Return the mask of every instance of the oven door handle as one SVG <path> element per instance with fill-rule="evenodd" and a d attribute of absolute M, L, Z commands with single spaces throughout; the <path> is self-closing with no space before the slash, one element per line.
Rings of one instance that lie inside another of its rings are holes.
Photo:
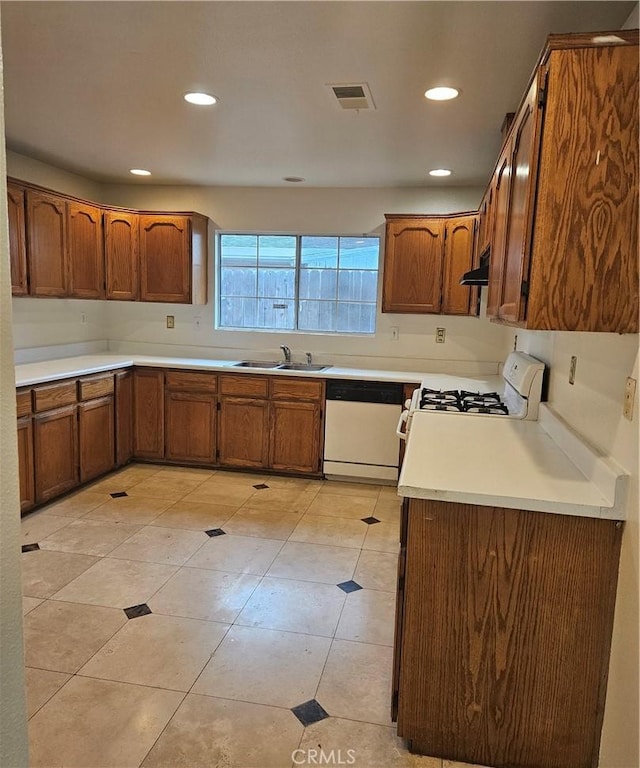
<path fill-rule="evenodd" d="M 407 424 L 409 414 L 409 410 L 403 410 L 400 415 L 396 431 L 397 436 L 402 440 L 406 440 L 407 436 L 405 431 L 402 430 L 403 424 Z"/>

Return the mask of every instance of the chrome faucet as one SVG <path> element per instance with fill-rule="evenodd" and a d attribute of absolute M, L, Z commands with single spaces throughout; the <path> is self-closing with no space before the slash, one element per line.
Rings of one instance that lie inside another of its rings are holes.
<path fill-rule="evenodd" d="M 306 352 L 306 357 L 307 365 L 309 365 L 309 367 L 312 363 L 312 353 L 310 352 Z"/>
<path fill-rule="evenodd" d="M 291 352 L 289 347 L 285 345 L 281 345 L 280 348 L 282 351 L 284 355 L 284 359 L 286 363 L 290 363 L 291 361 Z"/>

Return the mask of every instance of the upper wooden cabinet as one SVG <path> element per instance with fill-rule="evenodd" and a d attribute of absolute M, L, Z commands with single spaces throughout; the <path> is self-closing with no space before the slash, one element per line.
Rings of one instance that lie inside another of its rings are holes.
<path fill-rule="evenodd" d="M 106 278 L 106 298 L 116 300 L 137 300 L 139 293 L 139 217 L 137 213 L 105 211 L 103 220 Z"/>
<path fill-rule="evenodd" d="M 488 306 L 487 314 L 494 319 L 532 329 L 634 333 L 638 331 L 638 31 L 616 31 L 616 41 L 595 45 L 591 36 L 551 36 L 514 123 L 498 164 Z"/>
<path fill-rule="evenodd" d="M 29 290 L 27 265 L 25 219 L 25 192 L 23 187 L 13 183 L 7 183 L 9 243 L 12 287 L 12 294 L 19 296 L 27 295 Z"/>
<path fill-rule="evenodd" d="M 476 214 L 462 214 L 454 216 L 432 216 L 410 215 L 404 216 L 388 214 L 386 227 L 382 308 L 382 312 L 407 313 L 468 314 L 470 306 L 470 287 L 459 285 L 460 277 L 472 267 Z"/>
<path fill-rule="evenodd" d="M 102 210 L 96 207 L 74 202 L 67 202 L 67 247 L 68 269 L 68 295 L 75 298 L 96 299 L 105 298 L 104 254 L 102 222 Z"/>
<path fill-rule="evenodd" d="M 30 296 L 62 297 L 67 295 L 67 277 L 66 236 L 67 224 L 65 199 L 60 196 L 28 189 L 26 195 L 27 240 L 28 244 L 27 256 L 30 279 Z"/>
<path fill-rule="evenodd" d="M 179 216 L 159 214 L 142 214 L 140 218 L 140 298 L 144 301 L 180 303 L 206 303 L 206 238 L 207 221 L 205 217 L 195 214 L 187 216 Z"/>

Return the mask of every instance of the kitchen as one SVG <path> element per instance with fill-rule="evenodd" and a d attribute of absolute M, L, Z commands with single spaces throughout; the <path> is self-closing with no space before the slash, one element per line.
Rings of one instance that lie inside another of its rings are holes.
<path fill-rule="evenodd" d="M 629 496 L 627 528 L 623 542 L 601 763 L 605 765 L 633 765 L 633 738 L 637 692 L 627 649 L 637 647 L 636 626 L 637 535 L 637 441 L 635 425 L 621 418 L 622 392 L 625 376 L 637 377 L 637 335 L 521 331 L 471 318 L 442 316 L 379 315 L 376 339 L 316 338 L 313 343 L 294 334 L 276 334 L 267 341 L 260 334 L 242 334 L 242 343 L 232 331 L 213 331 L 213 303 L 202 307 L 172 306 L 176 328 L 165 328 L 165 307 L 121 303 L 15 299 L 13 313 L 15 346 L 21 350 L 57 345 L 75 343 L 79 355 L 104 338 L 118 342 L 117 353 L 201 357 L 203 345 L 211 348 L 207 357 L 259 358 L 266 350 L 275 355 L 281 342 L 290 346 L 299 360 L 308 345 L 315 359 L 329 364 L 378 369 L 481 373 L 478 361 L 502 361 L 518 336 L 518 347 L 547 362 L 551 371 L 549 398 L 559 412 L 580 433 L 634 474 Z M 150 187 L 111 184 L 104 190 L 96 183 L 20 154 L 9 153 L 8 175 L 91 200 L 140 208 L 201 211 L 225 229 L 261 231 L 382 232 L 385 212 L 420 213 L 473 210 L 478 205 L 481 189 L 470 187 L 406 189 L 295 188 Z M 575 385 L 567 384 L 570 357 L 578 357 Z M 444 345 L 434 343 L 435 328 L 446 325 L 447 339 Z M 536 55 L 523 63 L 525 81 Z M 202 330 L 193 330 L 195 316 L 201 317 Z M 392 339 L 392 327 L 399 327 L 399 339 Z M 85 312 L 87 323 L 78 323 L 78 314 Z M 542 39 L 533 46 L 536 51 L 542 46 Z M 521 96 L 523 82 L 514 100 Z"/>

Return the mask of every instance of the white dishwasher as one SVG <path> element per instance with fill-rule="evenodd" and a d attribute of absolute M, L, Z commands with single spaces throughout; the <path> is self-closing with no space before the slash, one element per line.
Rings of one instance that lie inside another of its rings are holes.
<path fill-rule="evenodd" d="M 397 483 L 399 460 L 399 441 L 395 431 L 402 408 L 403 388 L 402 383 L 353 380 L 329 380 L 326 387 L 325 438 L 323 472 L 327 478 L 379 481 Z"/>

